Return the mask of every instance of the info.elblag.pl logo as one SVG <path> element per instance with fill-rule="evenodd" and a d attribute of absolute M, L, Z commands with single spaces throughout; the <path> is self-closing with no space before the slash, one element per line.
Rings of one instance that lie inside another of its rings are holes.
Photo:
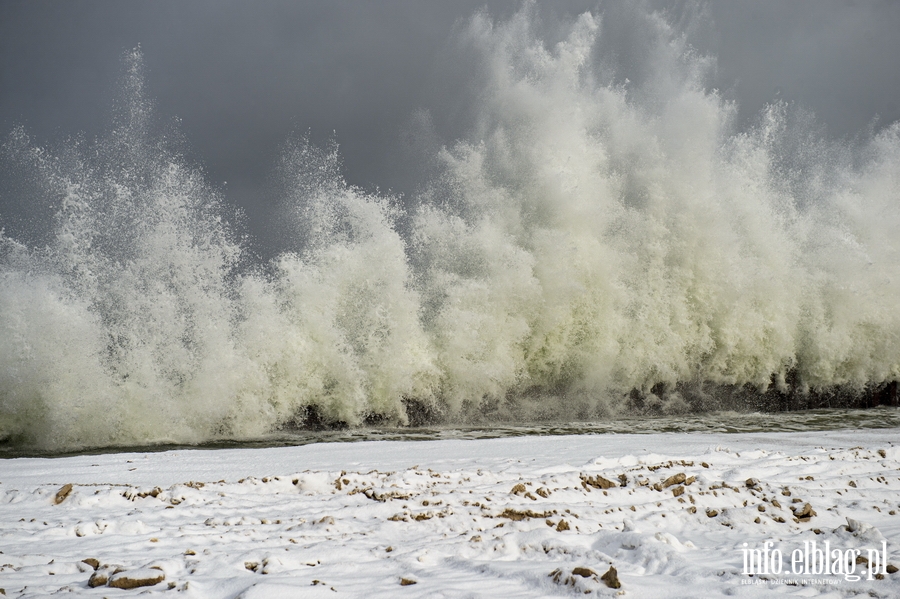
<path fill-rule="evenodd" d="M 796 547 L 788 554 L 775 547 L 775 542 L 770 540 L 764 542 L 760 548 L 750 548 L 748 543 L 743 543 L 743 575 L 843 576 L 844 580 L 851 582 L 859 581 L 863 576 L 868 580 L 879 579 L 886 575 L 888 562 L 887 542 L 882 540 L 881 547 L 864 547 L 848 548 L 832 547 L 830 541 L 819 544 L 814 540 L 804 542 L 802 547 Z"/>

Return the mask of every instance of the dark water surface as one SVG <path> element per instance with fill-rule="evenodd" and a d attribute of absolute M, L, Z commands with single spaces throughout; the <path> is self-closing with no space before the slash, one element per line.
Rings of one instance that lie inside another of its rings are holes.
<path fill-rule="evenodd" d="M 375 427 L 317 431 L 309 430 L 282 431 L 251 440 L 227 440 L 193 445 L 179 444 L 159 444 L 139 446 L 118 446 L 66 452 L 45 452 L 9 445 L 0 447 L 0 459 L 31 456 L 60 457 L 73 455 L 157 451 L 191 448 L 198 449 L 221 449 L 299 446 L 316 443 L 340 443 L 364 441 L 422 441 L 455 439 L 470 440 L 525 436 L 678 433 L 688 434 L 717 433 L 796 432 L 879 429 L 900 427 L 900 408 L 881 406 L 868 409 L 846 409 L 840 408 L 773 413 L 721 411 L 687 415 L 651 417 L 634 417 L 588 422 L 549 422 L 463 426 L 408 427 L 402 428 Z"/>

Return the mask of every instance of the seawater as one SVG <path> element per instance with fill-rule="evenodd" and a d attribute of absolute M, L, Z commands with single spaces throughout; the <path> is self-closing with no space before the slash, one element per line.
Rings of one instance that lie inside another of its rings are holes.
<path fill-rule="evenodd" d="M 367 441 L 413 441 L 493 439 L 526 436 L 647 434 L 667 433 L 680 434 L 788 433 L 795 432 L 855 430 L 860 431 L 900 427 L 900 408 L 882 406 L 869 409 L 845 409 L 835 408 L 774 413 L 717 411 L 669 416 L 611 418 L 602 421 L 493 423 L 480 425 L 445 425 L 414 427 L 381 427 L 363 426 L 349 427 L 339 430 L 318 430 L 300 429 L 271 432 L 257 438 L 220 439 L 192 444 L 162 443 L 135 445 L 115 445 L 99 448 L 57 450 L 9 445 L 0 446 L 0 459 L 22 457 L 63 457 L 71 455 L 159 451 L 182 449 L 219 449 L 299 446 L 318 443 L 347 443 Z"/>
<path fill-rule="evenodd" d="M 401 426 L 410 423 L 489 423 L 581 421 L 584 430 L 630 414 L 677 415 L 725 407 L 754 410 L 757 396 L 819 397 L 827 404 L 900 380 L 900 123 L 843 143 L 827 140 L 803 113 L 779 102 L 766 107 L 751 126 L 738 127 L 736 106 L 706 84 L 715 59 L 699 54 L 662 14 L 637 11 L 626 20 L 647 44 L 628 71 L 616 66 L 608 33 L 620 25 L 598 11 L 561 23 L 552 42 L 539 35 L 529 7 L 500 23 L 479 12 L 458 32 L 451 48 L 472 65 L 466 133 L 441 145 L 429 156 L 427 181 L 410 198 L 363 190 L 344 181 L 337 146 L 317 147 L 301 134 L 288 137 L 275 168 L 280 205 L 279 252 L 271 261 L 254 260 L 234 209 L 178 148 L 178 131 L 159 131 L 144 81 L 140 51 L 128 53 L 120 98 L 107 134 L 42 148 L 19 127 L 4 142 L 5 177 L 19 200 L 48 206 L 49 225 L 29 236 L 0 235 L 0 433 L 10 446 L 55 451 L 94 447 L 257 439 L 312 424 Z"/>

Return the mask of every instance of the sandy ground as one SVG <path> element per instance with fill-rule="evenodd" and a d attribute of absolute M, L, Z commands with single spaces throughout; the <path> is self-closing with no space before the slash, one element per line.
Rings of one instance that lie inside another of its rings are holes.
<path fill-rule="evenodd" d="M 590 435 L 479 440 L 330 443 L 291 448 L 175 451 L 0 461 L 0 585 L 8 597 L 161 595 L 198 598 L 365 597 L 549 597 L 553 596 L 710 597 L 900 597 L 900 517 L 900 429 L 808 433 Z"/>

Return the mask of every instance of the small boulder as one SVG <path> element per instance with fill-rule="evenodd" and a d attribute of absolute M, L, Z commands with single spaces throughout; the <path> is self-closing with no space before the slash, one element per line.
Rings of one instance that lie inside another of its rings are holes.
<path fill-rule="evenodd" d="M 587 489 L 589 487 L 603 489 L 603 490 L 613 488 L 618 486 L 616 483 L 599 475 L 591 477 L 581 474 L 582 485 Z"/>
<path fill-rule="evenodd" d="M 58 505 L 64 501 L 70 494 L 72 492 L 73 486 L 71 483 L 67 483 L 57 491 L 54 499 L 54 503 Z"/>
<path fill-rule="evenodd" d="M 662 484 L 662 488 L 667 488 L 674 485 L 679 485 L 685 483 L 687 478 L 685 473 L 681 473 L 668 477 Z"/>
<path fill-rule="evenodd" d="M 95 571 L 99 568 L 100 564 L 100 563 L 97 559 L 93 558 L 87 558 L 83 560 L 82 559 L 82 563 L 86 564 L 93 568 Z"/>
<path fill-rule="evenodd" d="M 596 575 L 596 572 L 588 568 L 584 567 L 577 567 L 573 569 L 572 574 L 586 578 L 588 578 Z"/>
<path fill-rule="evenodd" d="M 805 503 L 802 507 L 795 508 L 793 512 L 796 518 L 801 521 L 807 521 L 813 517 L 817 515 L 817 514 L 809 503 Z"/>
<path fill-rule="evenodd" d="M 131 589 L 155 585 L 165 580 L 165 574 L 160 570 L 153 568 L 147 568 L 122 572 L 111 577 L 108 583 L 109 587 L 124 589 Z"/>
<path fill-rule="evenodd" d="M 108 583 L 111 573 L 110 571 L 104 569 L 96 571 L 92 574 L 88 582 L 88 586 L 92 588 L 105 585 Z"/>
<path fill-rule="evenodd" d="M 621 588 L 621 584 L 618 578 L 616 569 L 612 566 L 610 566 L 609 570 L 601 576 L 601 580 L 610 588 L 617 589 Z"/>

